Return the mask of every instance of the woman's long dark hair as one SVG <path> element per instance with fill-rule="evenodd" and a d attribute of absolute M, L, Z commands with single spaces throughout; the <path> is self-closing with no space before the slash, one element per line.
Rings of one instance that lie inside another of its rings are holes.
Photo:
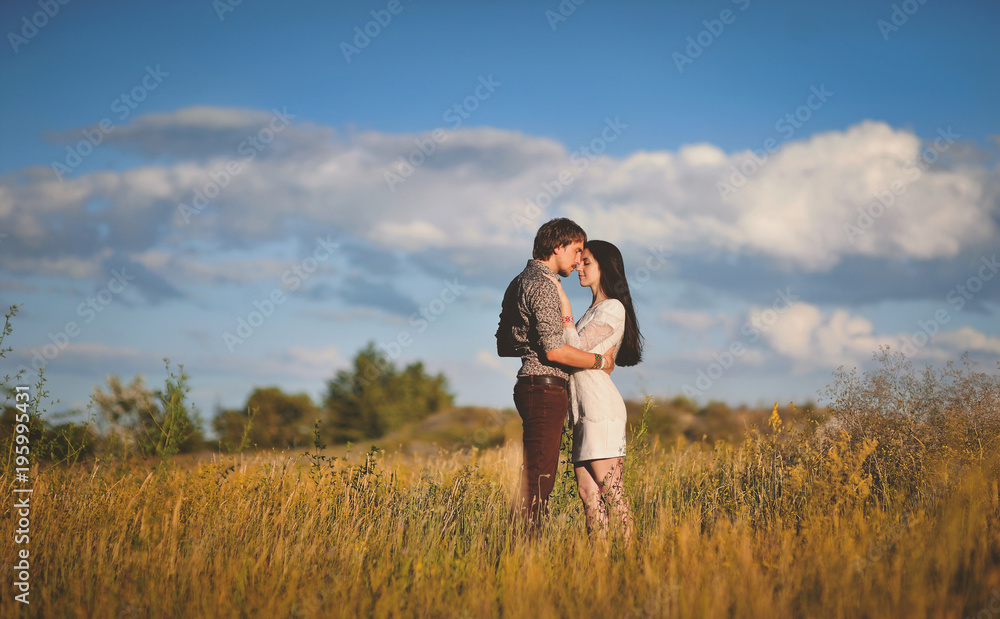
<path fill-rule="evenodd" d="M 598 265 L 600 276 L 599 286 L 607 297 L 619 300 L 624 306 L 626 315 L 624 333 L 618 353 L 614 360 L 615 366 L 635 366 L 641 361 L 643 344 L 643 338 L 640 332 L 628 284 L 626 278 L 623 258 L 618 248 L 609 242 L 600 240 L 588 240 L 584 248 L 590 251 Z"/>

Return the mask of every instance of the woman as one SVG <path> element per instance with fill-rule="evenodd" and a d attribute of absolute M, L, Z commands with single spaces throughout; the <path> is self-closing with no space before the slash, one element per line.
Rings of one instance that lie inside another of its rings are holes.
<path fill-rule="evenodd" d="M 629 504 L 623 492 L 623 459 L 625 455 L 626 409 L 622 398 L 608 374 L 600 370 L 577 370 L 570 374 L 569 387 L 571 418 L 573 426 L 573 460 L 580 496 L 584 504 L 588 532 L 607 529 L 609 509 L 620 520 L 626 539 L 632 534 L 632 519 Z M 614 363 L 618 366 L 634 366 L 641 360 L 642 342 L 620 252 L 612 243 L 590 239 L 586 244 L 577 270 L 581 286 L 590 288 L 593 296 L 591 306 L 574 326 L 570 302 L 558 278 L 554 278 L 561 300 L 566 344 L 591 352 L 603 352 L 611 345 L 615 346 Z"/>

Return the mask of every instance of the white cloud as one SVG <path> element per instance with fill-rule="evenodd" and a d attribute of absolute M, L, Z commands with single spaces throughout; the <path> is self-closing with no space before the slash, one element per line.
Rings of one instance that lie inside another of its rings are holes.
<path fill-rule="evenodd" d="M 294 369 L 313 369 L 319 376 L 326 377 L 333 374 L 334 369 L 345 367 L 348 362 L 340 353 L 338 347 L 334 346 L 312 349 L 300 346 L 293 346 L 286 351 L 287 357 L 291 360 Z"/>
<path fill-rule="evenodd" d="M 300 346 L 292 346 L 284 350 L 270 351 L 262 356 L 256 357 L 228 354 L 206 357 L 196 361 L 196 365 L 205 371 L 235 373 L 246 378 L 247 384 L 257 384 L 275 380 L 279 378 L 299 380 L 309 379 L 318 381 L 328 379 L 335 375 L 337 370 L 346 368 L 350 363 L 341 355 L 338 347 L 334 346 L 311 348 Z"/>
<path fill-rule="evenodd" d="M 168 281 L 177 286 L 227 284 L 247 284 L 257 282 L 272 282 L 275 286 L 286 287 L 283 277 L 291 273 L 294 266 L 302 261 L 302 257 L 277 258 L 252 256 L 248 257 L 237 256 L 222 258 L 217 255 L 210 256 L 176 253 L 165 250 L 156 249 L 147 251 L 132 258 L 152 271 L 163 275 Z M 311 276 L 317 278 L 325 276 L 336 268 L 329 262 L 319 262 Z"/>
<path fill-rule="evenodd" d="M 925 169 L 912 167 L 924 145 L 913 133 L 870 121 L 785 144 L 739 188 L 724 198 L 718 189 L 746 159 L 747 152 L 726 153 L 711 144 L 686 145 L 677 151 L 636 152 L 621 159 L 599 155 L 581 170 L 563 145 L 551 139 L 491 128 L 467 128 L 447 132 L 432 154 L 391 192 L 385 178 L 425 135 L 367 132 L 339 136 L 333 129 L 292 124 L 250 162 L 237 155 L 238 140 L 273 117 L 270 111 L 201 107 L 138 118 L 113 134 L 117 144 L 174 156 L 174 163 L 80 174 L 62 181 L 25 173 L 20 180 L 0 179 L 0 229 L 11 234 L 3 243 L 17 259 L 3 262 L 6 272 L 61 274 L 76 278 L 91 275 L 107 248 L 143 258 L 151 269 L 157 253 L 169 253 L 187 242 L 218 250 L 243 249 L 324 231 L 353 236 L 383 248 L 443 252 L 442 258 L 472 270 L 491 268 L 480 259 L 483 251 L 514 255 L 530 244 L 530 233 L 517 230 L 512 217 L 525 214 L 526 201 L 557 193 L 556 203 L 534 217 L 531 228 L 558 214 L 566 212 L 598 238 L 666 246 L 677 256 L 702 260 L 718 252 L 769 258 L 798 271 L 824 272 L 851 256 L 900 259 L 949 259 L 964 249 L 996 241 L 997 172 L 977 164 Z M 843 227 L 857 224 L 858 212 L 896 182 L 906 185 L 885 213 L 852 240 Z M 196 192 L 216 195 L 185 225 L 177 204 L 191 205 Z M 238 175 L 222 175 L 227 162 L 241 166 Z M 561 171 L 571 172 L 570 183 L 557 182 Z"/>
<path fill-rule="evenodd" d="M 787 144 L 761 165 L 747 166 L 748 177 L 739 188 L 740 178 L 735 172 L 749 158 L 749 152 L 736 152 L 713 167 L 705 167 L 718 159 L 702 146 L 693 151 L 682 149 L 680 158 L 637 155 L 645 165 L 629 160 L 607 164 L 646 171 L 628 187 L 617 179 L 614 188 L 598 181 L 581 183 L 585 190 L 573 194 L 573 210 L 583 226 L 604 229 L 613 211 L 618 224 L 612 226 L 613 235 L 641 241 L 663 235 L 663 222 L 669 222 L 666 235 L 675 251 L 692 254 L 709 248 L 770 257 L 806 271 L 827 271 L 849 255 L 895 258 L 950 258 L 968 245 L 983 244 L 998 236 L 991 212 L 997 184 L 997 171 L 969 165 L 945 169 L 921 167 L 919 156 L 924 145 L 914 134 L 875 122 L 865 122 L 843 131 L 832 131 Z M 866 209 L 888 191 L 894 204 L 887 209 L 873 208 L 881 217 L 860 220 L 859 208 Z M 732 183 L 732 191 L 721 197 L 718 182 Z M 848 234 L 847 225 L 855 226 L 860 234 Z M 894 182 L 899 192 L 892 196 Z"/>
<path fill-rule="evenodd" d="M 717 167 L 725 164 L 727 160 L 726 154 L 719 148 L 707 143 L 698 143 L 700 144 L 689 145 L 681 147 L 679 154 L 682 159 L 691 166 L 700 167 Z"/>
<path fill-rule="evenodd" d="M 689 310 L 669 310 L 661 313 L 661 321 L 668 325 L 676 326 L 688 331 L 697 332 L 703 332 L 716 327 L 724 328 L 731 325 L 735 320 L 720 312 L 713 314 L 705 311 Z"/>
<path fill-rule="evenodd" d="M 968 326 L 964 326 L 954 331 L 940 333 L 934 337 L 933 342 L 948 347 L 957 352 L 972 351 L 991 353 L 1000 356 L 1000 337 L 984 334 Z"/>
<path fill-rule="evenodd" d="M 70 341 L 62 348 L 57 350 L 51 341 L 42 341 L 34 345 L 26 345 L 18 348 L 11 354 L 11 362 L 29 370 L 29 375 L 33 374 L 33 368 L 44 365 L 49 377 L 54 373 L 88 376 L 94 373 L 95 368 L 101 368 L 103 372 L 124 375 L 128 373 L 150 373 L 164 368 L 163 354 L 146 352 L 131 347 L 111 345 L 98 342 Z"/>
<path fill-rule="evenodd" d="M 29 273 L 33 275 L 48 277 L 66 277 L 77 280 L 90 279 L 104 275 L 100 264 L 113 253 L 106 247 L 85 258 L 80 258 L 67 256 L 59 257 L 38 256 L 40 257 L 14 256 L 5 257 L 3 264 L 4 269 L 14 273 Z"/>
<path fill-rule="evenodd" d="M 476 365 L 496 372 L 504 376 L 508 377 L 513 375 L 511 371 L 512 367 L 516 368 L 515 364 L 509 362 L 504 359 L 497 356 L 495 352 L 491 352 L 484 349 L 477 349 L 475 356 Z"/>
<path fill-rule="evenodd" d="M 849 367 L 863 365 L 880 346 L 887 346 L 910 356 L 928 361 L 941 361 L 955 358 L 955 354 L 967 351 L 973 353 L 1000 354 L 1000 338 L 984 334 L 968 326 L 952 331 L 933 333 L 931 338 L 926 338 L 927 332 L 917 328 L 896 333 L 876 333 L 873 324 L 867 319 L 840 307 L 827 314 L 816 306 L 805 303 L 797 303 L 792 305 L 766 328 L 762 328 L 762 340 L 775 352 L 791 360 L 796 374 L 818 369 L 836 368 L 841 365 Z M 754 310 L 749 317 L 753 324 L 761 324 L 761 312 Z"/>
<path fill-rule="evenodd" d="M 762 330 L 762 338 L 778 353 L 795 361 L 796 372 L 805 372 L 813 369 L 859 364 L 881 345 L 898 346 L 899 338 L 875 335 L 871 322 L 860 316 L 852 316 L 845 309 L 835 309 L 832 314 L 826 315 L 816 306 L 805 303 L 794 303 L 771 326 Z M 761 319 L 761 315 L 755 311 L 751 316 L 751 321 L 757 325 Z"/>
<path fill-rule="evenodd" d="M 237 128 L 242 129 L 255 127 L 267 122 L 271 114 L 265 111 L 241 108 L 228 108 L 208 106 L 194 106 L 167 113 L 155 113 L 142 116 L 129 126 L 121 129 L 116 135 L 133 135 L 145 133 L 151 130 L 189 128 L 205 131 L 217 130 L 221 128 Z"/>
<path fill-rule="evenodd" d="M 703 368 L 714 363 L 719 363 L 720 354 L 727 354 L 723 350 L 714 348 L 705 348 L 696 350 L 682 351 L 673 356 L 673 360 L 683 362 L 686 369 L 696 368 Z M 744 347 L 738 357 L 738 364 L 742 366 L 746 365 L 750 366 L 761 367 L 772 361 L 764 351 L 758 348 L 750 347 Z"/>
<path fill-rule="evenodd" d="M 418 220 L 405 224 L 398 224 L 390 221 L 377 223 L 372 233 L 373 238 L 389 246 L 393 246 L 406 250 L 417 250 L 430 247 L 447 246 L 449 242 L 447 235 L 439 228 L 425 221 Z"/>

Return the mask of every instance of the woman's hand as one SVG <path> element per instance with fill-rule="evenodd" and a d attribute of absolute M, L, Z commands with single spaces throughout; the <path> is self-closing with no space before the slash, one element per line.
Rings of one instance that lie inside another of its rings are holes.
<path fill-rule="evenodd" d="M 545 277 L 554 283 L 560 298 L 561 312 L 563 316 L 572 316 L 571 304 L 558 276 L 545 274 Z M 568 322 L 564 323 L 564 327 L 569 326 L 576 327 L 572 322 Z"/>
<path fill-rule="evenodd" d="M 603 371 L 610 376 L 615 367 L 614 360 L 614 355 L 615 347 L 613 344 L 605 353 L 603 357 L 607 362 L 605 366 L 602 370 Z"/>

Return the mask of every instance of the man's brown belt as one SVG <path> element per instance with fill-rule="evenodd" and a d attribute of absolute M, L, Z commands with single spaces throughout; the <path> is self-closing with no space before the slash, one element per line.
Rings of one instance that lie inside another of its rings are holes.
<path fill-rule="evenodd" d="M 568 384 L 567 380 L 560 377 L 545 375 L 531 375 L 529 376 L 519 376 L 517 382 L 519 384 L 545 385 L 550 384 L 567 388 Z"/>

